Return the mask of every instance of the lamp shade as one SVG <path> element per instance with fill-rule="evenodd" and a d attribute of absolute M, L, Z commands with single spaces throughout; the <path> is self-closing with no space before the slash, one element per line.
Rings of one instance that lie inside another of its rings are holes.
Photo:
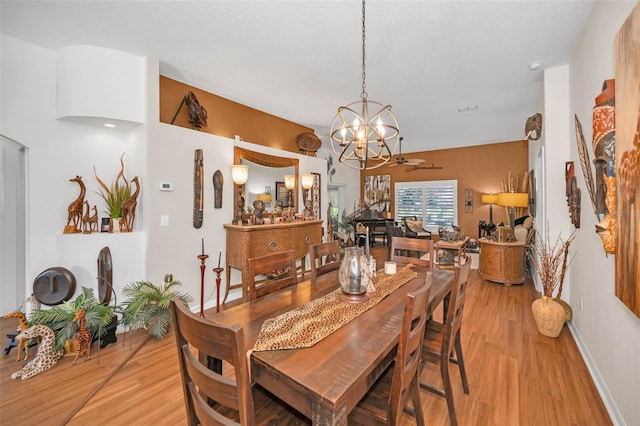
<path fill-rule="evenodd" d="M 259 194 L 257 195 L 257 199 L 262 201 L 266 203 L 270 203 L 272 200 L 272 195 L 269 193 L 262 193 L 264 194 Z"/>
<path fill-rule="evenodd" d="M 492 194 L 483 194 L 481 200 L 482 203 L 485 204 L 497 204 L 498 199 L 498 195 L 496 194 L 490 193 Z"/>
<path fill-rule="evenodd" d="M 246 183 L 248 179 L 248 171 L 249 167 L 246 165 L 232 165 L 232 179 L 234 183 L 238 185 L 242 185 Z"/>
<path fill-rule="evenodd" d="M 301 180 L 301 184 L 304 189 L 309 189 L 313 186 L 314 180 L 314 175 L 312 174 L 303 174 Z"/>
<path fill-rule="evenodd" d="M 285 187 L 290 190 L 296 189 L 295 188 L 295 175 L 285 175 L 284 177 L 285 183 Z"/>
<path fill-rule="evenodd" d="M 510 207 L 528 207 L 528 194 L 526 193 L 505 192 L 497 194 L 497 203 L 499 206 Z"/>

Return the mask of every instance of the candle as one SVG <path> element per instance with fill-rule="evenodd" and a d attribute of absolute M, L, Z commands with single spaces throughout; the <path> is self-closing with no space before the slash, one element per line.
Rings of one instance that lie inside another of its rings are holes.
<path fill-rule="evenodd" d="M 205 254 L 204 249 L 204 238 L 203 236 L 201 241 L 202 249 L 202 255 L 204 255 Z"/>
<path fill-rule="evenodd" d="M 364 229 L 366 229 L 365 246 L 365 254 L 367 261 L 369 261 L 370 255 L 370 251 L 369 244 L 370 244 L 369 237 L 369 228 L 368 226 Z"/>
<path fill-rule="evenodd" d="M 221 262 L 221 257 L 222 251 L 220 248 L 219 255 L 218 264 L 218 268 L 220 268 Z"/>

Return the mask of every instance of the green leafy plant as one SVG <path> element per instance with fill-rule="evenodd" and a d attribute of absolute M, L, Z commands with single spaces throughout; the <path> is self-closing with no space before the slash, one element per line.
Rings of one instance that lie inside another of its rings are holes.
<path fill-rule="evenodd" d="M 111 218 L 121 218 L 122 207 L 125 201 L 131 197 L 131 185 L 124 175 L 125 166 L 123 161 L 124 153 L 123 153 L 120 160 L 121 165 L 121 169 L 117 176 L 115 181 L 108 187 L 98 176 L 94 165 L 94 174 L 102 189 L 96 191 L 106 203 L 107 207 L 106 211 Z"/>
<path fill-rule="evenodd" d="M 179 297 L 186 307 L 193 299 L 187 294 L 173 290 L 174 287 L 182 285 L 181 282 L 174 280 L 172 274 L 166 274 L 164 282 L 161 286 L 157 286 L 147 281 L 139 281 L 126 285 L 123 290 L 123 294 L 129 298 L 123 304 L 124 309 L 121 323 L 133 331 L 143 328 L 147 330 L 150 335 L 159 340 L 164 337 L 172 321 L 170 309 L 170 301 L 175 297 Z"/>
<path fill-rule="evenodd" d="M 86 327 L 92 335 L 105 336 L 107 326 L 111 323 L 114 310 L 114 307 L 101 304 L 94 296 L 93 290 L 82 286 L 81 294 L 76 297 L 73 301 L 68 301 L 50 308 L 37 310 L 33 312 L 29 325 L 38 324 L 44 324 L 51 328 L 54 332 L 56 337 L 55 348 L 59 350 L 64 348 L 65 343 L 70 339 L 74 338 L 79 327 L 79 322 L 73 320 L 77 312 L 84 308 L 85 313 Z"/>

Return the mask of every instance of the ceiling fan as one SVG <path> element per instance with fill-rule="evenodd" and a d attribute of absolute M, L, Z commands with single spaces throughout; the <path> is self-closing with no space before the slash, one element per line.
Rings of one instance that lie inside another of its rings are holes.
<path fill-rule="evenodd" d="M 426 161 L 424 159 L 414 158 L 409 159 L 405 158 L 402 154 L 402 143 L 403 137 L 399 137 L 399 153 L 397 157 L 395 162 L 389 165 L 389 167 L 394 167 L 399 165 L 412 166 L 416 166 Z"/>
<path fill-rule="evenodd" d="M 406 172 L 411 172 L 417 170 L 439 170 L 443 169 L 443 166 L 437 166 L 432 163 L 432 165 L 428 166 L 413 165 L 413 167 L 411 168 L 406 169 Z"/>

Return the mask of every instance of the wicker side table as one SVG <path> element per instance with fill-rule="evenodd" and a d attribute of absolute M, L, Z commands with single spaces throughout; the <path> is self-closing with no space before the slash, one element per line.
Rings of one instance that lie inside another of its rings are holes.
<path fill-rule="evenodd" d="M 481 277 L 487 280 L 502 283 L 507 286 L 514 284 L 522 284 L 525 280 L 525 259 L 526 245 L 522 242 L 514 242 L 510 243 L 493 241 L 482 238 L 479 240 L 481 245 L 480 256 L 480 273 Z"/>

